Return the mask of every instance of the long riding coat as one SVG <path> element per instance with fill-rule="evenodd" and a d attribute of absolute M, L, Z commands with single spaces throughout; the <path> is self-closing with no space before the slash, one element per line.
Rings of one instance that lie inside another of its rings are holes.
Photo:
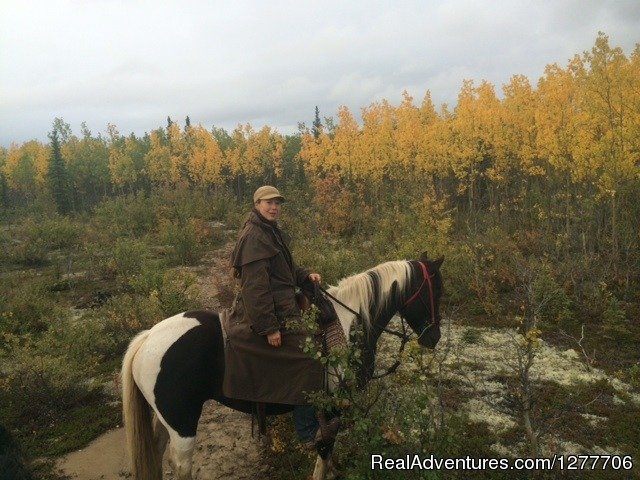
<path fill-rule="evenodd" d="M 287 328 L 287 323 L 300 318 L 300 311 L 295 298 L 295 288 L 307 280 L 310 271 L 295 266 L 291 255 L 289 237 L 277 227 L 276 223 L 268 221 L 256 212 L 252 211 L 241 232 L 232 256 L 232 265 L 240 275 L 240 291 L 234 302 L 227 325 L 226 371 L 223 385 L 224 393 L 228 397 L 261 402 L 297 405 L 306 403 L 305 393 L 322 389 L 323 373 L 320 363 L 303 352 L 301 347 L 307 334 Z M 266 334 L 281 330 L 282 344 L 279 348 L 268 344 Z"/>

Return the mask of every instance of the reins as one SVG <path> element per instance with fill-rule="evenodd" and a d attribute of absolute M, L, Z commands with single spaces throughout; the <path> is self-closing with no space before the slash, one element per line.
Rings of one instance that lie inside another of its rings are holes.
<path fill-rule="evenodd" d="M 319 287 L 320 290 L 327 296 L 343 307 L 351 313 L 355 315 L 361 322 L 363 319 L 360 313 L 355 311 L 331 294 L 325 289 L 323 287 Z"/>

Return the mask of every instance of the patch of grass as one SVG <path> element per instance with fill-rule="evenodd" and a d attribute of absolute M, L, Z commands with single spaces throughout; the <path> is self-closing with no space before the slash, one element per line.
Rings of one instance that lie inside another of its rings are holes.
<path fill-rule="evenodd" d="M 640 459 L 640 422 L 637 421 L 640 416 L 640 406 L 632 402 L 627 402 L 623 405 L 616 405 L 612 411 L 607 423 L 602 426 L 599 430 L 599 434 L 606 445 L 611 445 L 616 446 L 619 450 L 625 454 L 632 455 L 634 459 Z"/>
<path fill-rule="evenodd" d="M 464 330 L 461 338 L 462 342 L 469 344 L 476 344 L 482 342 L 482 331 L 477 328 L 469 327 Z"/>
<path fill-rule="evenodd" d="M 31 458 L 36 458 L 42 456 L 59 456 L 79 449 L 85 446 L 98 436 L 107 430 L 122 425 L 121 409 L 119 405 L 109 403 L 105 397 L 97 397 L 92 403 L 68 411 L 59 417 L 47 427 L 30 432 L 21 432 L 16 435 L 26 455 Z"/>

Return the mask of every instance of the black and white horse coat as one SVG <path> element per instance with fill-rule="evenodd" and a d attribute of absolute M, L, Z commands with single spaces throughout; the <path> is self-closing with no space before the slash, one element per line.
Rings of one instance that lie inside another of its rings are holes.
<path fill-rule="evenodd" d="M 225 397 L 222 390 L 224 374 L 224 343 L 219 314 L 207 311 L 189 311 L 163 320 L 150 329 L 142 332 L 133 339 L 124 357 L 122 372 L 123 394 L 123 411 L 129 452 L 135 477 L 139 480 L 162 479 L 161 461 L 166 445 L 170 439 L 170 461 L 178 479 L 190 479 L 197 424 L 205 401 L 210 398 L 239 411 L 252 412 L 253 403 Z M 424 254 L 420 260 L 387 262 L 343 280 L 328 292 L 349 308 L 333 302 L 347 339 L 355 321 L 362 321 L 365 331 L 363 349 L 363 381 L 370 379 L 373 374 L 377 341 L 394 314 L 400 311 L 418 337 L 419 344 L 433 348 L 440 337 L 439 301 L 442 291 L 440 268 L 443 260 L 429 261 Z M 317 460 L 313 479 L 323 479 L 332 468 L 330 455 Z M 291 409 L 289 405 L 268 405 L 267 414 L 283 413 Z"/>

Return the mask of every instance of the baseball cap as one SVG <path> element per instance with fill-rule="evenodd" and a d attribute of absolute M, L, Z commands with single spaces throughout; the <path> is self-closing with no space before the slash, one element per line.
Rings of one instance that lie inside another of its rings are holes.
<path fill-rule="evenodd" d="M 253 197 L 254 203 L 258 202 L 260 200 L 267 200 L 276 198 L 280 198 L 283 202 L 285 199 L 283 195 L 281 195 L 277 188 L 267 185 L 266 186 L 262 186 L 256 190 Z"/>

